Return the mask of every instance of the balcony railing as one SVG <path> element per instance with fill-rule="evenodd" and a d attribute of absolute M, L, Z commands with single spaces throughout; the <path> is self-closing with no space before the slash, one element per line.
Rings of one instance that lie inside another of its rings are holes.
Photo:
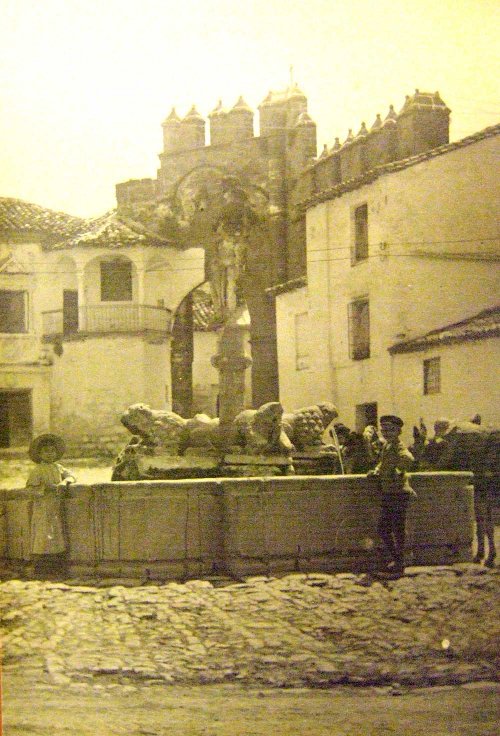
<path fill-rule="evenodd" d="M 172 315 L 171 310 L 161 307 L 126 303 L 128 304 L 103 304 L 83 306 L 78 308 L 78 313 L 71 311 L 66 312 L 61 309 L 42 312 L 44 336 L 67 336 L 77 334 L 121 333 L 140 332 L 146 332 L 169 333 L 171 329 Z"/>

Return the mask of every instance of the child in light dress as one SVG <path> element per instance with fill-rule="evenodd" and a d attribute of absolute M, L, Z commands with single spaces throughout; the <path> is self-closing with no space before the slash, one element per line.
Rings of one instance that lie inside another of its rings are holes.
<path fill-rule="evenodd" d="M 67 545 L 62 512 L 62 503 L 63 491 L 71 483 L 76 481 L 70 472 L 57 462 L 64 455 L 65 447 L 62 438 L 54 434 L 42 434 L 32 441 L 29 452 L 30 457 L 36 464 L 30 473 L 25 488 L 30 491 L 33 501 L 31 524 L 31 556 L 33 563 L 33 572 L 35 577 L 62 577 L 66 570 L 66 554 Z"/>

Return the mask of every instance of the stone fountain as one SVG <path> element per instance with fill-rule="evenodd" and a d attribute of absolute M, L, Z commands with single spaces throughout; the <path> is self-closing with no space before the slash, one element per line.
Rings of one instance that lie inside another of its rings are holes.
<path fill-rule="evenodd" d="M 158 478 L 169 479 L 226 476 L 289 475 L 296 471 L 314 473 L 333 472 L 337 469 L 334 448 L 324 443 L 322 437 L 327 427 L 337 415 L 335 407 L 327 402 L 285 414 L 280 402 L 269 402 L 257 409 L 244 409 L 245 372 L 252 362 L 245 348 L 245 327 L 243 318 L 246 308 L 244 295 L 250 287 L 247 271 L 247 256 L 256 232 L 266 228 L 267 204 L 261 193 L 245 188 L 237 177 L 203 173 L 200 178 L 181 184 L 170 212 L 176 213 L 175 234 L 187 245 L 204 245 L 206 253 L 206 272 L 217 316 L 222 326 L 219 334 L 217 354 L 211 359 L 219 374 L 219 418 L 211 418 L 206 415 L 184 418 L 173 412 L 152 409 L 145 404 L 134 404 L 123 414 L 122 423 L 134 436 L 117 459 L 113 475 L 114 480 Z"/>
<path fill-rule="evenodd" d="M 337 457 L 333 447 L 323 442 L 324 431 L 337 415 L 334 405 L 327 402 L 285 413 L 279 402 L 269 402 L 256 410 L 248 409 L 240 411 L 233 420 L 223 425 L 219 419 L 202 414 L 186 419 L 173 412 L 153 409 L 144 404 L 132 404 L 123 415 L 121 421 L 134 436 L 116 459 L 112 480 L 204 478 L 218 477 L 292 475 L 296 472 L 309 475 L 339 472 Z"/>

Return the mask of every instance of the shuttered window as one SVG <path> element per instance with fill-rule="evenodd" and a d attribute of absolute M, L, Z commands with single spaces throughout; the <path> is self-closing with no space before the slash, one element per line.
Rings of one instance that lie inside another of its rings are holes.
<path fill-rule="evenodd" d="M 362 360 L 370 357 L 370 332 L 369 309 L 369 303 L 368 299 L 361 299 L 351 302 L 348 307 L 349 327 L 349 342 L 350 358 L 353 360 Z"/>
<path fill-rule="evenodd" d="M 423 360 L 423 391 L 424 395 L 431 394 L 440 393 L 441 389 L 441 374 L 440 357 L 434 358 Z"/>
<path fill-rule="evenodd" d="M 27 330 L 27 292 L 20 290 L 0 290 L 0 333 L 25 333 Z"/>
<path fill-rule="evenodd" d="M 366 203 L 357 207 L 354 212 L 354 240 L 352 256 L 352 262 L 355 263 L 364 260 L 368 258 L 368 207 Z"/>

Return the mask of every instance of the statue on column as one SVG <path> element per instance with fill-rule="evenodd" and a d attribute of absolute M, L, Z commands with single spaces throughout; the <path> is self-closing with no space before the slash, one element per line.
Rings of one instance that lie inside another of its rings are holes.
<path fill-rule="evenodd" d="M 335 407 L 326 402 L 284 415 L 280 402 L 269 402 L 255 409 L 244 406 L 245 372 L 252 362 L 248 354 L 247 322 L 241 319 L 245 307 L 245 295 L 250 295 L 253 284 L 247 270 L 248 260 L 254 256 L 252 246 L 265 239 L 268 226 L 269 198 L 256 184 L 210 166 L 200 166 L 181 180 L 158 214 L 162 235 L 176 241 L 183 248 L 205 248 L 205 272 L 220 325 L 217 354 L 211 359 L 219 374 L 219 417 L 200 415 L 187 419 L 174 412 L 152 409 L 146 404 L 132 404 L 123 416 L 121 421 L 134 436 L 117 461 L 112 479 L 202 477 L 245 475 L 278 475 L 293 473 L 292 454 L 296 451 L 322 456 L 326 453 L 322 437 L 326 427 L 337 414 Z"/>
<path fill-rule="evenodd" d="M 224 321 L 239 306 L 243 303 L 242 280 L 245 273 L 248 244 L 250 232 L 259 224 L 259 217 L 251 205 L 247 194 L 236 177 L 226 176 L 221 183 L 221 200 L 219 212 L 213 224 L 213 238 L 211 247 L 207 249 L 206 264 L 206 272 L 211 288 L 214 305 Z"/>

